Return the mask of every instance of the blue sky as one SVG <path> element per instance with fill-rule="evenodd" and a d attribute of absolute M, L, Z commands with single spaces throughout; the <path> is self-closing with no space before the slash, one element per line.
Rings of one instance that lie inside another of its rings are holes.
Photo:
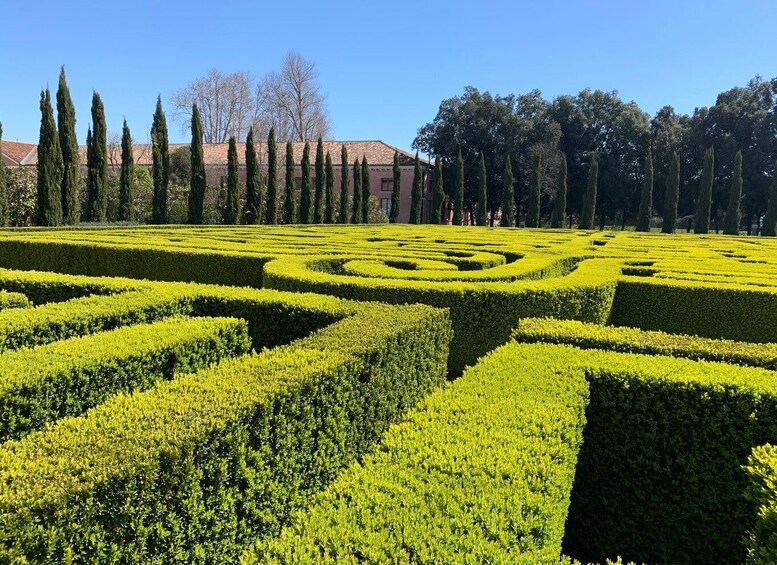
<path fill-rule="evenodd" d="M 92 89 L 99 91 L 105 104 L 109 131 L 119 131 L 125 115 L 137 141 L 146 141 L 157 94 L 167 103 L 169 95 L 213 66 L 223 71 L 246 70 L 257 76 L 277 67 L 289 48 L 316 62 L 328 101 L 336 139 L 381 139 L 408 150 L 419 127 L 434 118 L 441 99 L 460 95 L 467 84 L 497 94 L 522 93 L 538 87 L 547 99 L 586 88 L 617 89 L 624 100 L 633 100 L 651 114 L 666 103 L 685 113 L 713 103 L 718 92 L 745 83 L 755 75 L 777 77 L 777 3 L 772 0 L 712 1 L 536 1 L 526 2 L 468 1 L 313 2 L 251 1 L 70 1 L 6 2 L 1 3 L 3 31 L 0 35 L 0 118 L 6 139 L 37 142 L 40 117 L 38 107 L 39 91 L 48 84 L 55 91 L 60 64 L 64 64 L 76 108 L 79 139 L 84 144 Z M 171 124 L 170 141 L 187 141 L 176 124 Z"/>

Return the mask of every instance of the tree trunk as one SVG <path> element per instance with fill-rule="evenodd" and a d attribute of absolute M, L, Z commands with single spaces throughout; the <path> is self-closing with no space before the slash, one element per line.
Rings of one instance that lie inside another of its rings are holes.
<path fill-rule="evenodd" d="M 599 222 L 600 227 L 600 231 L 603 231 L 605 226 L 605 214 L 603 210 L 600 216 L 600 224 Z"/>

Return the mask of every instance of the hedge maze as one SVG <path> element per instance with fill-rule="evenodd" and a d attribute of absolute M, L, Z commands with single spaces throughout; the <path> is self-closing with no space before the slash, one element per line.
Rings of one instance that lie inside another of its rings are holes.
<path fill-rule="evenodd" d="M 0 563 L 544 563 L 626 561 L 653 563 L 776 563 L 777 557 L 777 422 L 777 241 L 726 237 L 392 225 L 307 227 L 148 227 L 0 231 Z"/>

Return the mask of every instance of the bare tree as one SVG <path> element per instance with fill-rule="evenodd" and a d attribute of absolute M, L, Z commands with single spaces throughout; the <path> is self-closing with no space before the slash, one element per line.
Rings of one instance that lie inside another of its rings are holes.
<path fill-rule="evenodd" d="M 202 118 L 204 143 L 224 143 L 231 135 L 239 139 L 244 138 L 253 122 L 256 114 L 256 99 L 254 95 L 254 81 L 249 73 L 242 71 L 226 74 L 212 67 L 204 77 L 195 79 L 184 88 L 174 92 L 170 99 L 173 110 L 173 116 L 180 123 L 182 134 L 189 131 L 192 105 L 196 102 Z"/>
<path fill-rule="evenodd" d="M 328 138 L 331 131 L 331 125 L 326 107 L 326 98 L 318 81 L 319 74 L 313 61 L 307 60 L 295 51 L 289 51 L 282 62 L 280 72 L 270 72 L 261 79 L 257 87 L 257 108 L 256 127 L 260 132 L 269 131 L 269 127 L 274 126 L 278 140 L 309 141 L 319 137 Z"/>

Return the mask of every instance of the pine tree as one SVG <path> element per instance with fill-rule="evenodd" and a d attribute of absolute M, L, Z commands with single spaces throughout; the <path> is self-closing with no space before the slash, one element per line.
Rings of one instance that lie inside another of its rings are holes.
<path fill-rule="evenodd" d="M 562 152 L 559 167 L 557 190 L 553 210 L 551 216 L 551 228 L 563 228 L 565 223 L 566 215 L 567 185 L 567 164 L 566 155 Z"/>
<path fill-rule="evenodd" d="M 369 223 L 370 205 L 370 197 L 371 193 L 370 186 L 370 170 L 366 156 L 364 154 L 361 163 L 362 173 L 361 177 L 362 187 L 362 222 L 366 224 Z"/>
<path fill-rule="evenodd" d="M 2 123 L 0 123 L 0 227 L 7 227 L 9 224 L 9 213 L 7 191 L 7 173 L 5 168 L 5 164 L 1 156 L 2 154 Z"/>
<path fill-rule="evenodd" d="M 463 210 L 464 188 L 464 165 L 461 150 L 459 149 L 456 161 L 456 176 L 455 180 L 453 220 L 453 225 L 460 226 L 463 222 Z"/>
<path fill-rule="evenodd" d="M 75 128 L 76 121 L 74 107 L 66 81 L 64 65 L 61 69 L 56 97 L 57 103 L 57 116 L 60 145 L 63 157 L 62 204 L 63 223 L 71 225 L 79 224 L 80 216 L 79 185 L 80 168 L 77 138 Z"/>
<path fill-rule="evenodd" d="M 325 209 L 324 194 L 327 180 L 325 166 L 323 148 L 323 142 L 321 137 L 318 137 L 315 162 L 315 193 L 313 209 L 313 223 L 317 224 L 324 223 Z"/>
<path fill-rule="evenodd" d="M 422 178 L 420 166 L 420 161 L 418 153 L 416 153 L 414 169 L 414 174 L 411 192 L 411 203 L 409 223 L 414 224 L 421 224 L 422 220 L 422 201 L 423 193 Z"/>
<path fill-rule="evenodd" d="M 525 227 L 530 228 L 536 228 L 540 227 L 540 208 L 541 190 L 542 168 L 542 156 L 539 152 L 535 152 L 533 156 L 533 164 L 530 190 L 528 195 L 527 210 L 527 214 L 525 223 Z"/>
<path fill-rule="evenodd" d="M 480 156 L 478 182 L 478 197 L 476 215 L 476 222 L 478 226 L 486 226 L 488 219 L 488 193 L 487 178 L 484 154 L 481 150 Z"/>
<path fill-rule="evenodd" d="M 391 204 L 389 218 L 389 223 L 397 223 L 399 219 L 400 205 L 401 172 L 400 165 L 399 153 L 395 150 L 393 161 L 393 179 L 391 199 Z"/>
<path fill-rule="evenodd" d="M 327 151 L 325 161 L 325 170 L 324 172 L 326 180 L 325 187 L 324 210 L 324 222 L 328 224 L 334 224 L 336 221 L 336 214 L 334 188 L 334 172 L 332 159 L 329 151 Z"/>
<path fill-rule="evenodd" d="M 636 225 L 636 231 L 645 232 L 649 232 L 652 215 L 653 175 L 653 166 L 652 151 L 650 147 L 645 158 L 645 173 Z"/>
<path fill-rule="evenodd" d="M 353 202 L 351 216 L 351 223 L 356 224 L 361 223 L 362 213 L 361 206 L 362 189 L 361 185 L 362 179 L 361 166 L 358 158 L 354 161 L 353 168 L 353 176 L 354 180 L 353 195 Z"/>
<path fill-rule="evenodd" d="M 305 142 L 301 164 L 301 188 L 299 214 L 299 223 L 306 224 L 310 224 L 312 220 L 312 185 L 310 172 L 310 146 L 308 142 Z"/>
<path fill-rule="evenodd" d="M 91 150 L 87 154 L 88 181 L 87 186 L 87 220 L 94 222 L 105 222 L 107 217 L 107 130 L 103 103 L 98 93 L 94 91 L 92 102 L 91 112 L 92 120 Z"/>
<path fill-rule="evenodd" d="M 432 198 L 429 222 L 434 225 L 440 224 L 442 219 L 442 208 L 445 195 L 444 191 L 442 162 L 439 156 L 436 156 L 435 161 L 435 169 L 434 188 Z"/>
<path fill-rule="evenodd" d="M 341 179 L 340 202 L 340 206 L 338 218 L 338 223 L 343 224 L 347 224 L 349 221 L 349 171 L 348 156 L 346 147 L 342 144 L 341 151 Z"/>
<path fill-rule="evenodd" d="M 768 200 L 767 211 L 764 221 L 762 232 L 762 235 L 767 236 L 773 236 L 777 235 L 777 160 L 775 163 L 772 175 L 772 181 Z"/>
<path fill-rule="evenodd" d="M 741 150 L 736 153 L 729 202 L 726 213 L 724 225 L 724 234 L 731 235 L 738 235 L 741 219 L 740 203 L 742 194 L 742 155 Z"/>
<path fill-rule="evenodd" d="M 709 147 L 705 152 L 701 189 L 697 206 L 696 216 L 694 222 L 694 231 L 698 234 L 707 234 L 709 230 L 713 187 L 714 169 L 714 151 L 713 147 Z"/>
<path fill-rule="evenodd" d="M 168 132 L 165 115 L 162 108 L 161 94 L 157 100 L 151 131 L 152 153 L 152 177 L 153 181 L 152 214 L 151 223 L 156 224 L 168 224 L 168 188 L 170 168 L 170 159 L 168 141 Z"/>
<path fill-rule="evenodd" d="M 260 223 L 262 216 L 262 189 L 259 166 L 257 160 L 253 137 L 253 127 L 250 127 L 247 135 L 245 151 L 246 173 L 246 202 L 243 217 L 243 222 L 250 225 Z"/>
<path fill-rule="evenodd" d="M 295 169 L 293 150 L 293 146 L 291 142 L 287 140 L 285 160 L 284 199 L 284 205 L 283 224 L 293 224 L 297 222 L 296 190 Z"/>
<path fill-rule="evenodd" d="M 502 210 L 500 222 L 500 227 L 513 227 L 515 214 L 514 205 L 515 196 L 514 195 L 514 177 L 513 175 L 510 156 L 508 154 L 505 169 L 503 176 L 503 189 Z"/>
<path fill-rule="evenodd" d="M 593 154 L 589 168 L 588 182 L 586 192 L 584 196 L 583 205 L 579 228 L 587 230 L 593 229 L 594 223 L 598 185 L 598 162 L 596 154 Z"/>
<path fill-rule="evenodd" d="M 222 219 L 223 224 L 232 225 L 238 224 L 240 216 L 239 203 L 239 163 L 236 142 L 234 136 L 230 136 L 228 150 L 228 160 L 227 181 L 226 200 Z"/>
<path fill-rule="evenodd" d="M 679 154 L 675 151 L 673 155 L 666 186 L 663 221 L 662 228 L 662 233 L 674 233 L 677 216 L 677 209 L 679 198 L 680 168 Z"/>
<path fill-rule="evenodd" d="M 134 196 L 134 161 L 131 134 L 125 118 L 123 125 L 122 136 L 122 144 L 119 195 L 119 204 L 118 217 L 119 221 L 127 221 L 131 222 L 135 220 L 133 204 Z"/>
<path fill-rule="evenodd" d="M 204 221 L 204 201 L 206 186 L 206 182 L 203 147 L 203 131 L 200 114 L 196 103 L 194 103 L 192 110 L 191 129 L 192 133 L 191 150 L 191 169 L 190 190 L 188 204 L 188 224 L 202 224 Z"/>
<path fill-rule="evenodd" d="M 40 137 L 38 147 L 36 224 L 42 226 L 57 226 L 62 223 L 61 192 L 61 187 L 63 172 L 63 161 L 51 103 L 49 88 L 41 92 L 41 99 L 40 103 L 41 117 Z"/>
<path fill-rule="evenodd" d="M 265 224 L 277 224 L 277 196 L 278 192 L 277 177 L 277 147 L 275 137 L 274 127 L 271 127 L 268 137 L 268 165 L 267 188 L 267 198 L 265 206 Z"/>

